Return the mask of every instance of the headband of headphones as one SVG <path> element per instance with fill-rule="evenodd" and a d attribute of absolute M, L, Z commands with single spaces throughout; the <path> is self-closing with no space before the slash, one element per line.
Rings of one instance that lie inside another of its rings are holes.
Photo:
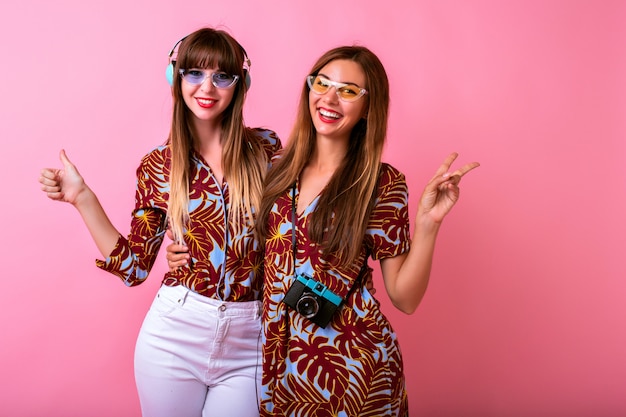
<path fill-rule="evenodd" d="M 188 35 L 177 41 L 171 49 L 168 54 L 168 64 L 166 68 L 166 78 L 170 86 L 173 86 L 174 80 L 174 69 L 176 60 L 173 57 L 177 47 L 186 39 Z M 246 51 L 241 45 L 237 43 L 243 54 L 244 59 L 243 67 L 245 78 L 246 91 L 250 88 L 251 84 L 251 80 L 250 71 L 251 62 L 247 55 Z"/>

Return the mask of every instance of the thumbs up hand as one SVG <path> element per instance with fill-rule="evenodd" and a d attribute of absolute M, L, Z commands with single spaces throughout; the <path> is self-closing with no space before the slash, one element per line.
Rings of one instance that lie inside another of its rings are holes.
<path fill-rule="evenodd" d="M 73 205 L 77 203 L 81 194 L 88 189 L 82 177 L 75 166 L 68 158 L 64 150 L 61 149 L 59 157 L 63 165 L 63 169 L 47 168 L 42 169 L 39 181 L 42 185 L 41 188 L 51 200 L 67 202 Z"/>

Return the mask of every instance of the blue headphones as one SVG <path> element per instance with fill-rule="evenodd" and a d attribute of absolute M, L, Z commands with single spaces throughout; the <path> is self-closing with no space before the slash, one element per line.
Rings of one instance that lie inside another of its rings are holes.
<path fill-rule="evenodd" d="M 187 36 L 185 36 L 176 42 L 175 44 L 169 52 L 168 57 L 168 64 L 166 68 L 166 78 L 169 85 L 173 87 L 174 81 L 174 69 L 176 60 L 172 58 L 176 49 L 179 45 Z M 244 62 L 243 67 L 245 78 L 246 91 L 250 88 L 251 84 L 251 80 L 250 71 L 251 62 L 247 55 L 246 51 L 242 46 L 238 44 L 244 56 Z"/>

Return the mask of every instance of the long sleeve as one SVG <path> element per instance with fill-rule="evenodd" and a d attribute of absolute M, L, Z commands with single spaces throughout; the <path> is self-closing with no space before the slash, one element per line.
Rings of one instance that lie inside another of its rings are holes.
<path fill-rule="evenodd" d="M 158 147 L 143 158 L 137 170 L 137 179 L 135 199 L 135 208 L 132 214 L 130 231 L 127 237 L 119 236 L 116 246 L 108 258 L 104 260 L 96 260 L 96 266 L 117 276 L 128 286 L 138 285 L 146 279 L 156 259 L 166 231 L 166 222 L 167 198 L 169 194 L 169 162 L 168 151 L 166 147 Z"/>

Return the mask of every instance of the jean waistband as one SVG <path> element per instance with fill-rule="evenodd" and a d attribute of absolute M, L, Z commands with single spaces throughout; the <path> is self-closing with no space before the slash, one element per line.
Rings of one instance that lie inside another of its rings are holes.
<path fill-rule="evenodd" d="M 171 287 L 163 285 L 159 290 L 159 296 L 175 298 L 178 303 L 192 307 L 195 309 L 206 310 L 207 313 L 215 313 L 224 316 L 235 316 L 260 318 L 262 305 L 261 301 L 244 301 L 240 302 L 224 301 L 219 300 L 201 295 L 184 286 L 180 285 Z"/>

